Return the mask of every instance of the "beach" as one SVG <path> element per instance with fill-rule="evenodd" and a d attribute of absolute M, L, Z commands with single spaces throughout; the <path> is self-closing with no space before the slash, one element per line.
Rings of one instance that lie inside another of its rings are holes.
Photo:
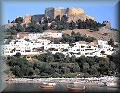
<path fill-rule="evenodd" d="M 104 86 L 105 84 L 105 83 L 109 82 L 113 83 L 111 82 L 117 82 L 118 81 L 118 77 L 110 76 L 105 76 L 103 77 L 98 77 L 100 78 L 95 77 L 85 78 L 36 78 L 32 79 L 28 78 L 13 78 L 6 81 L 8 83 L 38 83 L 49 82 L 47 83 L 51 82 L 58 83 L 58 84 L 62 83 L 71 84 L 79 84 L 77 83 L 84 85 L 93 85 Z"/>
<path fill-rule="evenodd" d="M 97 91 L 102 92 L 113 92 L 115 93 L 120 91 L 118 87 L 109 87 L 104 84 L 105 80 L 106 82 L 110 82 L 111 80 L 115 82 L 116 82 L 117 78 L 118 77 L 108 76 L 110 77 L 106 76 L 108 77 L 102 77 L 98 78 L 94 77 L 88 78 L 37 78 L 33 79 L 25 78 L 16 78 L 6 81 L 7 82 L 7 86 L 3 91 L 3 93 L 6 92 L 16 93 L 17 92 L 28 92 L 33 91 L 35 93 L 35 92 L 38 93 L 40 92 L 45 93 L 51 92 L 58 93 L 70 92 L 68 88 L 68 85 L 81 86 L 79 87 L 84 86 L 85 86 L 85 91 L 82 92 L 99 92 Z M 54 83 L 52 82 L 56 83 L 56 85 L 53 89 L 49 90 L 40 88 L 41 85 L 43 85 L 43 83 L 52 83 L 50 82 Z"/>

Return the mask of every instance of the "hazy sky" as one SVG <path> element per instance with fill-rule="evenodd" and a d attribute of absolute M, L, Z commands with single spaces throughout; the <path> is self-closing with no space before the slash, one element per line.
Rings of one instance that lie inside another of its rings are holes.
<path fill-rule="evenodd" d="M 95 1 L 91 0 L 33 0 L 35 1 L 31 0 L 2 0 L 2 24 L 6 24 L 8 21 L 9 20 L 11 21 L 15 19 L 17 17 L 15 16 L 20 16 L 24 17 L 25 14 L 44 14 L 44 12 L 45 8 L 50 7 L 56 7 L 54 8 L 61 7 L 65 8 L 69 7 L 73 7 L 80 8 L 84 9 L 85 13 L 89 15 L 94 17 L 96 21 L 100 22 L 101 23 L 105 20 L 107 20 L 111 22 L 112 27 L 116 28 L 117 26 L 117 18 L 116 20 L 117 14 L 116 16 L 117 12 L 117 10 L 116 12 L 117 8 L 116 5 L 118 1 L 119 0 L 104 0 L 106 1 L 98 0 L 93 0 Z"/>

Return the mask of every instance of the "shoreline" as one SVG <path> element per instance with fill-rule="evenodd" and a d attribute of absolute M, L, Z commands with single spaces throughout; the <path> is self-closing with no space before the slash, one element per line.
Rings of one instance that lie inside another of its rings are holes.
<path fill-rule="evenodd" d="M 105 76 L 103 77 L 95 78 L 97 77 L 86 78 L 36 78 L 32 79 L 28 78 L 14 78 L 6 80 L 6 81 L 8 84 L 15 83 L 41 83 L 45 82 L 50 83 L 48 82 L 53 82 L 57 84 L 75 84 L 88 85 L 92 85 L 92 86 L 96 85 L 101 86 L 105 86 L 105 83 L 109 82 L 110 84 L 110 82 L 113 83 L 113 82 L 116 83 L 118 79 L 118 77 L 110 76 Z"/>

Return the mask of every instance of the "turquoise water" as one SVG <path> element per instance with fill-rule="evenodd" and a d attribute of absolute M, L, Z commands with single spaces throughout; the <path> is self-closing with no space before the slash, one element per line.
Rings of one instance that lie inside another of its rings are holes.
<path fill-rule="evenodd" d="M 39 83 L 11 83 L 13 84 L 8 84 L 6 88 L 2 91 L 3 93 L 6 92 L 13 92 L 11 93 L 16 92 L 14 93 L 19 92 L 70 92 L 67 88 L 67 84 L 57 84 L 54 89 L 48 90 L 42 89 L 40 88 L 41 84 Z M 118 88 L 111 88 L 104 86 L 99 87 L 101 86 L 86 86 L 86 90 L 85 91 L 81 91 L 85 93 L 86 92 L 114 92 L 115 93 L 120 91 Z"/>

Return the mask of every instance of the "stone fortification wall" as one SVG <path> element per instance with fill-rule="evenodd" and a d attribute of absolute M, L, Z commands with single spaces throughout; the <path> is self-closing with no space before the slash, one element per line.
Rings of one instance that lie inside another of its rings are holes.
<path fill-rule="evenodd" d="M 50 17 L 54 19 L 55 18 L 57 17 L 55 16 L 61 15 L 59 16 L 66 15 L 68 17 L 68 21 L 73 21 L 71 20 L 75 21 L 80 20 L 78 19 L 85 20 L 87 19 L 85 18 L 94 20 L 94 18 L 90 16 L 85 14 L 83 9 L 79 8 L 65 8 L 67 9 L 63 8 L 57 8 L 49 7 L 51 8 L 46 8 L 45 10 L 45 14 L 32 15 L 26 14 L 24 17 L 24 23 L 26 23 L 26 24 L 30 22 L 31 18 L 37 22 L 39 22 L 42 18 L 46 16 L 46 17 Z"/>
<path fill-rule="evenodd" d="M 53 11 L 54 15 L 54 18 L 59 15 L 64 15 L 66 11 L 66 9 L 60 8 L 54 8 L 54 13 Z"/>
<path fill-rule="evenodd" d="M 54 8 L 52 7 L 48 8 L 46 8 L 45 11 L 45 16 L 48 17 L 54 18 Z"/>
<path fill-rule="evenodd" d="M 54 18 L 59 15 L 63 16 L 61 15 L 67 15 L 68 17 L 68 21 L 73 21 L 71 20 L 75 21 L 79 20 L 77 19 L 85 20 L 87 19 L 85 18 L 94 20 L 94 18 L 85 14 L 83 9 L 79 8 L 65 8 L 67 9 L 63 8 L 46 8 L 45 11 L 45 16 L 48 16 Z"/>
<path fill-rule="evenodd" d="M 30 14 L 26 14 L 24 17 L 24 23 L 26 23 L 26 24 L 30 22 L 31 20 L 31 15 Z"/>
<path fill-rule="evenodd" d="M 32 19 L 37 22 L 38 22 L 46 15 L 42 14 L 37 14 L 39 15 L 32 15 Z"/>
<path fill-rule="evenodd" d="M 68 16 L 70 15 L 74 15 L 83 14 L 84 12 L 84 10 L 80 8 L 68 8 L 67 7 L 66 12 Z"/>

